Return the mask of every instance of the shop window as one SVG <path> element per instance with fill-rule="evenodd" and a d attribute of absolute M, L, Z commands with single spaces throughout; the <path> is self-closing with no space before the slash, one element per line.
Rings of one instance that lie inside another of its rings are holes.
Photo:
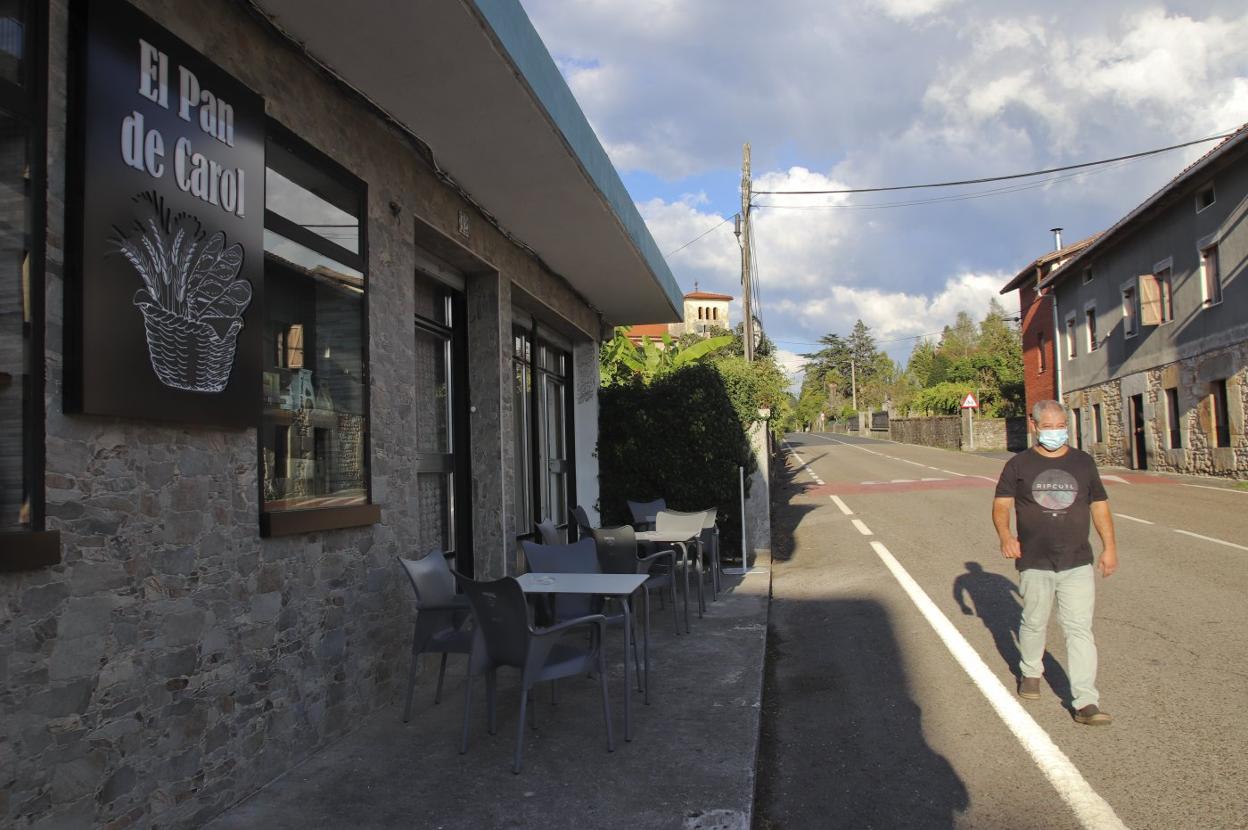
<path fill-rule="evenodd" d="M 11 1 L 0 3 L 0 191 L 4 195 L 0 202 L 0 570 L 40 567 L 60 562 L 59 534 L 45 531 L 43 469 L 44 465 L 43 342 L 44 325 L 45 163 L 44 106 L 40 92 L 46 85 L 45 44 L 47 3 Z"/>
<path fill-rule="evenodd" d="M 1213 411 L 1215 423 L 1215 438 L 1217 447 L 1230 447 L 1230 425 L 1227 381 L 1223 379 L 1212 382 L 1211 387 L 1213 402 Z"/>
<path fill-rule="evenodd" d="M 1167 388 L 1165 392 L 1167 411 L 1169 446 L 1172 450 L 1182 448 L 1181 429 L 1181 415 L 1179 407 L 1177 388 Z"/>
<path fill-rule="evenodd" d="M 1097 403 L 1093 405 L 1093 425 L 1094 441 L 1097 443 L 1104 443 L 1102 408 L 1101 404 Z"/>
<path fill-rule="evenodd" d="M 549 519 L 561 527 L 567 524 L 569 504 L 575 493 L 571 382 L 571 356 L 567 351 L 545 340 L 530 329 L 516 328 L 514 336 L 513 366 L 514 372 L 513 398 L 515 449 L 515 480 L 517 536 L 532 534 L 536 523 Z"/>
<path fill-rule="evenodd" d="M 1204 308 L 1222 303 L 1222 282 L 1219 267 L 1218 246 L 1214 244 L 1204 248 L 1200 252 L 1202 286 L 1203 294 L 1202 298 Z"/>
<path fill-rule="evenodd" d="M 266 149 L 265 266 L 265 336 L 262 414 L 260 432 L 262 507 L 262 531 L 271 535 L 367 524 L 377 520 L 379 510 L 370 504 L 367 357 L 365 238 L 361 218 L 365 216 L 366 190 L 364 183 L 271 121 Z"/>

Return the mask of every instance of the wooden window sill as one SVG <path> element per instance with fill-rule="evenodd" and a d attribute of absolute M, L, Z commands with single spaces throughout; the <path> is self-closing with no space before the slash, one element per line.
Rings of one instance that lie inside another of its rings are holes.
<path fill-rule="evenodd" d="M 60 531 L 25 531 L 0 533 L 0 572 L 9 572 L 34 570 L 58 564 L 62 561 L 61 552 Z"/>
<path fill-rule="evenodd" d="M 381 517 L 379 505 L 364 504 L 351 506 L 268 512 L 262 512 L 260 516 L 260 535 L 265 538 L 304 533 L 366 526 L 378 523 Z"/>

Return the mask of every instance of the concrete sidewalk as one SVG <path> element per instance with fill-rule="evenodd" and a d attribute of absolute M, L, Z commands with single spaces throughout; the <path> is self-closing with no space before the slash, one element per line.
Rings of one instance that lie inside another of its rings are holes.
<path fill-rule="evenodd" d="M 209 828 L 292 828 L 669 828 L 747 830 L 751 824 L 768 612 L 769 562 L 744 577 L 725 577 L 719 602 L 709 602 L 705 619 L 697 618 L 696 599 L 691 605 L 692 635 L 674 635 L 670 609 L 653 602 L 651 624 L 651 705 L 643 705 L 641 693 L 632 690 L 633 741 L 623 738 L 623 641 L 618 627 L 609 630 L 610 691 L 616 750 L 607 752 L 598 681 L 575 677 L 559 682 L 559 705 L 551 705 L 548 683 L 534 690 L 537 729 L 526 729 L 523 771 L 517 776 L 510 771 L 518 716 L 518 681 L 514 672 L 499 672 L 497 735 L 487 734 L 484 684 L 475 682 L 468 753 L 458 754 L 463 702 L 463 657 L 452 656 L 441 705 L 432 704 L 435 672 L 426 670 L 418 681 L 411 722 L 403 724 L 401 704 L 384 708 L 353 732 L 215 819 Z"/>

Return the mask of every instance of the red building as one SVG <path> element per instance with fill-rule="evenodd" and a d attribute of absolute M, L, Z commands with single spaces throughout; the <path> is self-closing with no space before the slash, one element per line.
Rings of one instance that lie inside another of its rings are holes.
<path fill-rule="evenodd" d="M 1060 228 L 1055 230 L 1055 250 L 1032 261 L 1001 289 L 1001 295 L 1017 290 L 1019 294 L 1020 323 L 1022 338 L 1026 402 L 1028 414 L 1037 401 L 1048 399 L 1061 400 L 1061 381 L 1055 353 L 1055 322 L 1052 301 L 1051 286 L 1042 290 L 1038 286 L 1048 275 L 1062 267 L 1070 258 L 1084 249 L 1097 239 L 1099 233 L 1066 246 L 1060 246 Z"/>

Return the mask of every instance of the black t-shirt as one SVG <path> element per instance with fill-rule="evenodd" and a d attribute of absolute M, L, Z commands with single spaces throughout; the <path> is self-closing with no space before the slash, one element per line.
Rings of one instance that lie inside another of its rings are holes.
<path fill-rule="evenodd" d="M 1108 500 L 1093 458 L 1081 450 L 1069 446 L 1063 455 L 1053 458 L 1043 456 L 1034 448 L 1017 454 L 1005 464 L 994 496 L 1014 499 L 1019 539 L 1022 555 L 1015 563 L 1017 570 L 1034 569 L 1061 571 L 1093 563 L 1093 554 L 1089 539 L 1091 502 Z"/>

